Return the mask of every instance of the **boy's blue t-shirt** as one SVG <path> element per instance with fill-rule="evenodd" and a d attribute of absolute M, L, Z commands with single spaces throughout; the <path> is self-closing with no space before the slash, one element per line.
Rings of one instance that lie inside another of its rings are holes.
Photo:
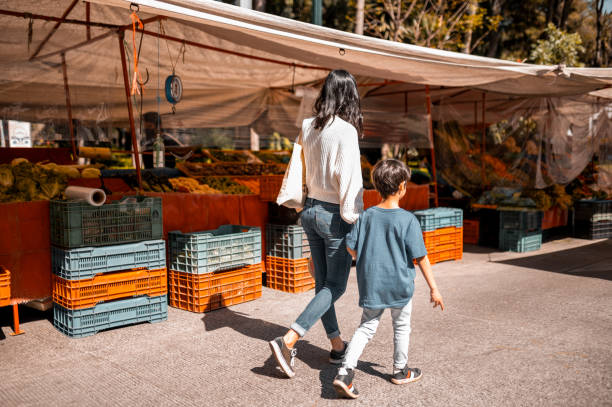
<path fill-rule="evenodd" d="M 359 293 L 359 307 L 376 309 L 404 307 L 411 299 L 414 291 L 415 270 L 413 259 L 427 255 L 419 222 L 413 214 L 403 209 L 384 209 L 374 206 L 362 213 L 346 238 L 346 245 L 357 252 L 357 274 Z"/>

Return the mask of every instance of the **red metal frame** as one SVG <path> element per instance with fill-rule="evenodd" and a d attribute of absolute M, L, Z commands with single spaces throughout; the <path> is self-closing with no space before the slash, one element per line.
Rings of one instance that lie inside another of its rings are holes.
<path fill-rule="evenodd" d="M 89 2 L 86 2 L 86 21 L 88 24 L 90 21 L 90 6 L 91 6 Z M 86 39 L 89 40 L 91 39 L 91 35 L 90 26 L 89 24 L 86 27 Z"/>
<path fill-rule="evenodd" d="M 61 53 L 63 77 L 66 97 L 66 104 L 67 108 L 68 120 L 70 135 L 73 157 L 75 161 L 77 157 L 77 153 L 72 115 L 71 102 L 70 98 L 70 94 L 67 76 L 67 67 L 65 59 L 65 54 Z"/>
<path fill-rule="evenodd" d="M 136 168 L 137 178 L 139 189 L 142 189 L 142 181 L 140 163 L 140 158 L 139 149 L 136 137 L 132 102 L 131 98 L 130 85 L 128 75 L 127 65 L 124 44 L 124 31 L 120 31 L 118 34 L 119 45 L 121 57 L 123 75 L 124 85 L 128 110 L 130 127 L 132 142 L 133 154 Z"/>
<path fill-rule="evenodd" d="M 481 163 L 482 167 L 481 169 L 482 173 L 482 177 L 484 186 L 487 186 L 488 184 L 485 168 L 484 156 L 486 152 L 486 126 L 485 122 L 486 104 L 486 93 L 483 92 L 482 97 L 482 132 Z"/>
<path fill-rule="evenodd" d="M 426 104 L 428 117 L 428 126 L 430 139 L 432 144 L 431 153 L 432 168 L 432 172 L 434 191 L 434 203 L 435 207 L 438 207 L 438 194 L 436 169 L 435 152 L 435 148 L 433 128 L 433 123 L 431 107 L 431 99 L 429 85 L 425 85 L 426 100 Z"/>
<path fill-rule="evenodd" d="M 62 23 L 68 15 L 77 4 L 78 0 L 73 0 L 73 1 L 60 17 L 62 21 L 58 21 L 47 35 L 41 42 L 35 51 L 30 58 L 30 59 L 36 56 L 41 50 L 51 37 L 57 30 Z"/>
<path fill-rule="evenodd" d="M 12 336 L 15 336 L 23 334 L 25 334 L 25 332 L 20 329 L 19 322 L 19 315 L 18 306 L 17 302 L 12 304 L 13 310 L 13 333 L 9 334 Z"/>

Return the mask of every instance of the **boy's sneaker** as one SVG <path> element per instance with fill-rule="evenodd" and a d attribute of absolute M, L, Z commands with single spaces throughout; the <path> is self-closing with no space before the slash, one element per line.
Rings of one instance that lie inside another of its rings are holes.
<path fill-rule="evenodd" d="M 335 378 L 333 382 L 334 388 L 339 395 L 345 397 L 353 399 L 357 398 L 359 394 L 356 388 L 353 383 L 354 373 L 353 369 L 346 369 L 347 374 L 338 374 Z"/>
<path fill-rule="evenodd" d="M 346 354 L 346 352 L 348 348 L 348 343 L 344 341 L 344 349 L 341 351 L 336 351 L 332 349 L 330 353 L 329 362 L 333 364 L 341 364 L 343 361 Z"/>
<path fill-rule="evenodd" d="M 294 363 L 295 365 L 295 357 L 297 353 L 297 349 L 289 349 L 285 343 L 282 337 L 278 337 L 273 340 L 269 342 L 270 347 L 274 356 L 275 356 L 277 362 L 282 371 L 290 378 L 295 377 Z"/>
<path fill-rule="evenodd" d="M 402 370 L 394 374 L 391 379 L 391 382 L 395 384 L 404 384 L 414 382 L 420 380 L 422 377 L 422 373 L 420 369 L 416 368 L 410 368 L 406 365 Z"/>

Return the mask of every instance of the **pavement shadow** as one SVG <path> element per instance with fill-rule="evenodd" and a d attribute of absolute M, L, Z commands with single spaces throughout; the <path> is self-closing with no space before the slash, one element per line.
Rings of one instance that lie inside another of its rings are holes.
<path fill-rule="evenodd" d="M 262 346 L 268 347 L 267 343 L 277 337 L 285 334 L 289 328 L 262 319 L 250 317 L 249 315 L 226 308 L 222 308 L 204 315 L 202 319 L 206 332 L 228 327 L 246 336 L 263 341 Z M 306 340 L 300 340 L 296 345 L 298 360 L 310 368 L 318 371 L 321 384 L 321 397 L 328 399 L 334 399 L 338 397 L 332 385 L 338 366 L 329 363 L 329 350 L 323 349 L 310 343 Z M 274 358 L 271 353 L 261 366 L 252 367 L 251 371 L 256 374 L 274 378 L 286 379 L 285 375 L 279 369 Z M 357 368 L 365 373 L 387 379 L 387 376 L 375 369 L 378 365 L 367 362 L 359 362 Z"/>
<path fill-rule="evenodd" d="M 567 249 L 554 252 L 506 260 L 496 261 L 496 263 L 506 264 L 531 269 L 535 269 L 557 273 L 610 280 L 612 280 L 612 238 L 602 241 L 580 247 Z"/>
<path fill-rule="evenodd" d="M 488 254 L 496 252 L 500 251 L 498 250 L 500 249 L 471 244 L 464 244 L 463 247 L 463 251 L 465 252 L 479 254 Z"/>
<path fill-rule="evenodd" d="M 35 321 L 38 321 L 46 319 L 51 324 L 53 324 L 53 310 L 52 308 L 46 311 L 37 310 L 26 306 L 20 305 L 19 308 L 19 319 L 20 325 Z M 6 306 L 4 307 L 0 307 L 0 327 L 4 328 L 5 326 L 8 332 L 13 332 L 13 306 Z M 3 334 L 3 329 L 0 329 L 0 340 L 6 339 L 6 335 Z M 22 325 L 20 329 L 24 330 Z"/>

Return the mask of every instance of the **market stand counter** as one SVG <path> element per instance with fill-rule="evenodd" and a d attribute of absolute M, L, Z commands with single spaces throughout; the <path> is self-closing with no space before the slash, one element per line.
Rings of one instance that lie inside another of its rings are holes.
<path fill-rule="evenodd" d="M 12 301 L 21 303 L 36 299 L 52 296 L 49 218 L 49 201 L 35 201 L 30 202 L 8 203 L 0 204 L 0 231 L 0 264 L 11 271 L 11 287 Z M 217 195 L 182 193 L 144 193 L 148 196 L 158 196 L 162 198 L 164 239 L 167 239 L 167 232 L 175 230 L 190 232 L 215 229 L 224 224 L 241 224 L 260 227 L 263 232 L 268 218 L 267 203 L 260 200 L 257 195 Z M 113 193 L 109 198 L 113 201 L 134 193 Z"/>
<path fill-rule="evenodd" d="M 425 184 L 423 185 L 419 185 L 408 183 L 405 196 L 401 199 L 399 204 L 401 208 L 411 211 L 429 208 L 429 185 Z M 364 210 L 381 202 L 381 195 L 375 190 L 364 190 L 363 196 Z"/>

